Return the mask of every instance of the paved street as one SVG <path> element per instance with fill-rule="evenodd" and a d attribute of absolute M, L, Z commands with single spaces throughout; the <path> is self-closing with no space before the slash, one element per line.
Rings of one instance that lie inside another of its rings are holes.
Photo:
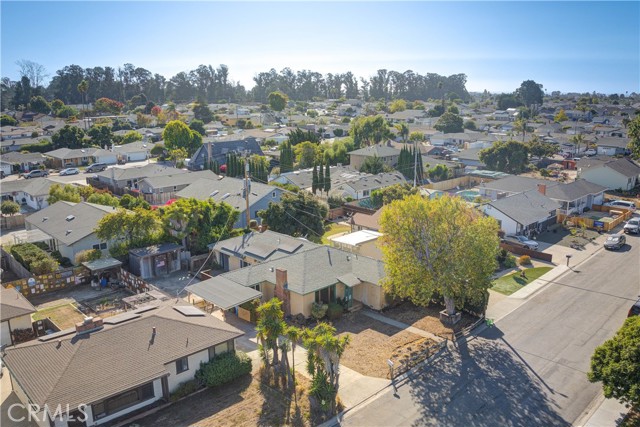
<path fill-rule="evenodd" d="M 495 327 L 485 329 L 476 337 L 445 352 L 428 367 L 400 383 L 396 394 L 391 387 L 369 404 L 348 413 L 340 424 L 346 426 L 388 426 L 392 425 L 433 426 L 565 426 L 581 424 L 585 415 L 600 394 L 600 384 L 590 384 L 585 377 L 594 348 L 613 335 L 623 322 L 630 306 L 640 292 L 640 236 L 628 236 L 629 245 L 620 252 L 599 251 L 595 256 L 553 281 L 523 305 L 496 322 Z"/>

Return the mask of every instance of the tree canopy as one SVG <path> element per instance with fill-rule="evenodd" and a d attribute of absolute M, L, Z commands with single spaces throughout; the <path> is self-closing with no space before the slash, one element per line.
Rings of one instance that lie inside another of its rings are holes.
<path fill-rule="evenodd" d="M 595 349 L 591 359 L 591 368 L 587 378 L 592 382 L 602 382 L 604 396 L 608 398 L 614 398 L 633 405 L 640 405 L 640 316 L 633 316 L 626 319 L 625 323 L 615 336 Z"/>
<path fill-rule="evenodd" d="M 516 96 L 526 107 L 530 107 L 534 104 L 542 104 L 543 100 L 544 93 L 542 89 L 544 85 L 539 84 L 532 80 L 527 80 L 522 82 L 521 86 L 515 92 Z"/>
<path fill-rule="evenodd" d="M 351 121 L 350 134 L 353 138 L 354 143 L 356 148 L 364 146 L 367 146 L 379 143 L 391 137 L 392 135 L 387 123 L 381 115 L 369 117 L 358 117 Z"/>
<path fill-rule="evenodd" d="M 628 134 L 630 141 L 628 147 L 631 151 L 634 158 L 640 159 L 640 115 L 636 115 L 636 116 L 628 125 Z"/>
<path fill-rule="evenodd" d="M 166 149 L 170 151 L 176 149 L 184 149 L 188 155 L 193 155 L 198 148 L 202 145 L 202 135 L 191 129 L 183 122 L 175 119 L 167 124 L 163 132 L 163 138 Z"/>
<path fill-rule="evenodd" d="M 377 174 L 382 173 L 385 169 L 383 160 L 375 155 L 374 156 L 366 158 L 363 162 L 360 168 L 360 172 L 368 173 L 373 174 Z"/>
<path fill-rule="evenodd" d="M 324 233 L 324 220 L 328 212 L 328 206 L 317 199 L 307 192 L 300 192 L 294 195 L 288 194 L 284 194 L 279 203 L 270 203 L 267 209 L 258 212 L 258 216 L 268 225 L 271 230 L 289 235 L 294 237 L 305 236 L 310 240 L 318 243 Z"/>
<path fill-rule="evenodd" d="M 451 112 L 446 112 L 440 117 L 434 126 L 434 128 L 444 133 L 452 133 L 463 132 L 463 119 L 458 115 Z"/>
<path fill-rule="evenodd" d="M 85 133 L 82 129 L 76 126 L 66 125 L 51 136 L 55 148 L 68 148 L 73 149 L 82 148 L 86 146 L 84 138 L 85 137 Z"/>
<path fill-rule="evenodd" d="M 385 291 L 391 295 L 402 298 L 408 298 L 417 305 L 427 306 L 434 297 L 444 297 L 448 312 L 453 315 L 454 306 L 460 308 L 468 301 L 475 303 L 486 302 L 487 289 L 491 286 L 491 279 L 496 267 L 496 257 L 499 248 L 498 225 L 494 219 L 486 216 L 457 197 L 443 197 L 427 200 L 417 194 L 393 202 L 385 207 L 380 220 L 383 242 L 381 246 L 386 274 L 383 284 Z"/>
<path fill-rule="evenodd" d="M 287 104 L 288 100 L 287 95 L 279 91 L 275 91 L 270 93 L 268 97 L 268 102 L 270 106 L 273 110 L 278 112 L 283 111 Z"/>
<path fill-rule="evenodd" d="M 529 147 L 521 142 L 511 140 L 507 141 L 498 141 L 494 143 L 492 147 L 484 149 L 479 152 L 479 159 L 491 170 L 514 174 L 520 173 L 524 171 L 528 163 Z"/>
<path fill-rule="evenodd" d="M 395 184 L 390 186 L 374 190 L 371 193 L 371 199 L 372 205 L 376 208 L 378 208 L 389 204 L 395 200 L 401 200 L 410 195 L 414 195 L 419 193 L 418 187 L 413 187 L 408 184 Z"/>

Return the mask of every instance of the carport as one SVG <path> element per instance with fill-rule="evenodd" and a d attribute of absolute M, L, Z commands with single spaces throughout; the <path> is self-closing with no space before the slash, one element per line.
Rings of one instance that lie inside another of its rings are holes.
<path fill-rule="evenodd" d="M 185 287 L 188 294 L 188 301 L 194 303 L 195 297 L 199 298 L 205 301 L 207 306 L 203 307 L 208 311 L 212 311 L 217 307 L 224 311 L 234 309 L 237 315 L 237 307 L 247 302 L 261 298 L 262 294 L 261 292 L 252 288 L 243 286 L 224 277 L 219 276 Z"/>
<path fill-rule="evenodd" d="M 108 281 L 118 281 L 120 278 L 120 273 L 122 262 L 114 258 L 107 257 L 92 261 L 82 262 L 83 266 L 90 270 L 93 286 L 97 286 L 99 278 L 103 276 L 107 278 Z"/>

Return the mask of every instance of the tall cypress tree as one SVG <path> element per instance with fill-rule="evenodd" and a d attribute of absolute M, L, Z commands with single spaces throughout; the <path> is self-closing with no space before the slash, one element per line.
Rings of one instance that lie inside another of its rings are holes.
<path fill-rule="evenodd" d="M 324 170 L 322 161 L 321 159 L 319 167 L 318 174 L 317 186 L 321 193 L 321 195 L 324 188 Z"/>
<path fill-rule="evenodd" d="M 324 190 L 327 194 L 327 197 L 331 188 L 330 164 L 330 163 L 327 160 L 326 167 L 324 177 Z"/>
<path fill-rule="evenodd" d="M 314 165 L 312 173 L 312 191 L 314 195 L 316 194 L 318 187 L 318 175 L 317 164 L 314 163 Z"/>
<path fill-rule="evenodd" d="M 293 152 L 291 146 L 288 142 L 284 142 L 282 150 L 281 148 L 280 169 L 281 173 L 291 172 L 293 169 Z"/>

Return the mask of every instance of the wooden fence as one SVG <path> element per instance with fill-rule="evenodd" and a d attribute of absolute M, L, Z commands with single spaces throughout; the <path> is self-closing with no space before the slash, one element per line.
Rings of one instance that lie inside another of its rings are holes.
<path fill-rule="evenodd" d="M 633 212 L 625 208 L 597 205 L 593 205 L 591 210 L 601 212 L 610 212 L 613 214 L 616 212 L 620 213 L 609 221 L 604 221 L 588 217 L 580 216 L 573 216 L 567 217 L 567 215 L 558 213 L 557 218 L 558 223 L 564 223 L 565 221 L 569 221 L 576 226 L 583 226 L 590 229 L 603 230 L 608 232 L 612 230 L 623 222 L 627 220 L 632 216 Z"/>
<path fill-rule="evenodd" d="M 24 227 L 25 221 L 25 216 L 22 214 L 16 214 L 14 215 L 2 215 L 0 219 L 0 227 L 4 230 L 11 230 L 11 229 Z"/>
<path fill-rule="evenodd" d="M 83 266 L 71 267 L 47 274 L 35 276 L 30 278 L 25 278 L 2 284 L 6 288 L 15 288 L 26 297 L 55 291 L 83 284 L 89 283 L 90 279 L 90 270 Z M 32 285 L 29 283 L 32 279 Z"/>
<path fill-rule="evenodd" d="M 552 262 L 552 255 L 542 252 L 524 248 L 519 246 L 511 245 L 501 241 L 500 246 L 501 248 L 513 253 L 520 255 L 527 255 L 533 258 L 548 262 Z"/>

